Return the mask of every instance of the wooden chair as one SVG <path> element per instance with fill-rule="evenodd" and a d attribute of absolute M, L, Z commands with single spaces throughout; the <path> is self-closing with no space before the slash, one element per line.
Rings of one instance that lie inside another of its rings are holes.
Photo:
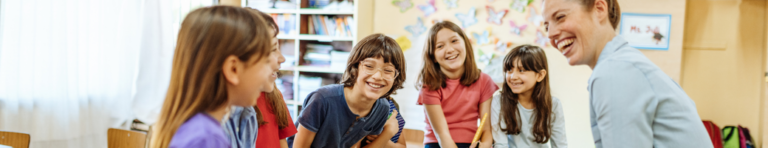
<path fill-rule="evenodd" d="M 108 148 L 144 148 L 146 143 L 146 134 L 142 132 L 133 131 L 111 128 L 109 129 L 108 130 Z"/>
<path fill-rule="evenodd" d="M 405 136 L 406 147 L 411 148 L 411 147 L 422 148 L 424 147 L 423 143 L 424 137 L 425 132 L 421 130 L 407 129 L 403 129 L 402 135 L 403 133 Z"/>
<path fill-rule="evenodd" d="M 25 133 L 18 133 L 14 132 L 0 131 L 0 144 L 10 146 L 14 148 L 28 148 L 30 143 L 30 135 Z"/>

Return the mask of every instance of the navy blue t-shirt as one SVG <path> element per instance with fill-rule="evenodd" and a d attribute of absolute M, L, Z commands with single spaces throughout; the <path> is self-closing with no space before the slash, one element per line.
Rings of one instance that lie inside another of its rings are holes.
<path fill-rule="evenodd" d="M 382 131 L 388 117 L 390 111 L 388 101 L 383 98 L 377 100 L 366 117 L 362 117 L 358 119 L 359 115 L 353 113 L 349 108 L 345 99 L 343 89 L 343 85 L 336 84 L 323 87 L 309 94 L 305 100 L 303 105 L 303 109 L 299 115 L 296 125 L 297 128 L 300 125 L 316 134 L 310 147 L 317 148 L 347 148 L 352 146 L 363 138 L 368 135 L 379 135 Z M 287 141 L 292 148 L 294 136 L 290 136 Z"/>

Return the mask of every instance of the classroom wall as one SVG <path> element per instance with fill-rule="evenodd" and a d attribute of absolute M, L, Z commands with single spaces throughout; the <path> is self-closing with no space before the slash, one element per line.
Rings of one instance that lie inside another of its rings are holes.
<path fill-rule="evenodd" d="M 498 0 L 491 2 L 484 0 L 458 0 L 458 8 L 448 9 L 443 0 L 436 1 L 437 13 L 426 17 L 422 11 L 417 8 L 418 5 L 425 5 L 427 0 L 413 0 L 414 7 L 402 13 L 390 0 L 375 1 L 373 32 L 387 34 L 394 37 L 406 36 L 411 42 L 411 47 L 404 52 L 408 61 L 407 72 L 406 88 L 398 91 L 394 98 L 398 101 L 406 119 L 406 128 L 423 130 L 426 125 L 423 106 L 417 105 L 418 93 L 414 86 L 419 72 L 422 66 L 423 43 L 426 38 L 426 32 L 417 37 L 406 31 L 404 26 L 417 24 L 417 17 L 422 17 L 424 24 L 427 29 L 433 24 L 431 20 L 447 20 L 460 23 L 456 17 L 456 13 L 466 13 L 473 5 L 476 9 L 476 16 L 478 23 L 464 29 L 468 36 L 490 29 L 491 36 L 496 37 L 503 42 L 513 42 L 513 46 L 525 44 L 535 44 L 537 30 L 544 29 L 533 27 L 534 23 L 528 23 L 528 29 L 524 30 L 519 36 L 510 32 L 510 19 L 519 22 L 527 22 L 528 13 L 522 13 L 509 8 L 511 1 Z M 594 147 L 589 124 L 588 92 L 586 90 L 586 83 L 592 71 L 587 66 L 579 66 L 573 67 L 568 65 L 565 58 L 554 48 L 548 47 L 545 50 L 549 60 L 550 76 L 553 96 L 557 97 L 563 102 L 566 125 L 566 136 L 570 147 Z M 487 23 L 488 15 L 486 6 L 494 6 L 497 12 L 501 9 L 510 9 L 508 13 L 502 20 L 502 25 Z M 498 58 L 504 57 L 504 52 L 497 52 L 494 45 L 483 45 L 477 44 L 473 46 L 476 50 L 483 50 L 489 52 L 496 52 Z M 541 1 L 535 0 L 528 9 L 540 12 Z"/>
<path fill-rule="evenodd" d="M 765 70 L 766 14 L 766 2 L 762 0 L 688 0 L 687 15 L 685 30 L 685 41 L 683 49 L 682 86 L 688 94 L 696 103 L 699 114 L 703 120 L 712 120 L 721 127 L 728 125 L 740 125 L 748 127 L 753 131 L 764 131 L 761 126 L 765 126 L 766 122 L 761 120 L 760 112 L 765 110 L 761 102 L 765 102 L 764 90 L 765 80 L 764 74 Z M 751 132 L 755 139 L 759 141 L 764 134 L 759 132 Z"/>
<path fill-rule="evenodd" d="M 422 17 L 427 28 L 433 24 L 432 20 L 443 19 L 458 22 L 455 16 L 456 12 L 465 13 L 473 6 L 477 9 L 476 14 L 479 23 L 464 29 L 470 37 L 472 32 L 480 32 L 484 30 L 492 30 L 490 35 L 498 37 L 502 41 L 511 41 L 514 45 L 529 44 L 534 44 L 536 40 L 536 29 L 527 29 L 519 36 L 509 33 L 511 27 L 508 20 L 525 21 L 528 17 L 529 13 L 521 13 L 510 9 L 504 20 L 502 25 L 491 24 L 486 21 L 488 13 L 485 7 L 489 5 L 493 6 L 496 10 L 510 8 L 511 0 L 496 0 L 492 2 L 484 0 L 458 0 L 459 8 L 447 9 L 443 0 L 436 1 L 437 13 L 425 18 L 424 13 L 417 8 L 418 5 L 425 5 L 427 0 L 413 0 L 414 7 L 402 12 L 388 0 L 374 2 L 374 9 L 373 32 L 387 34 L 394 37 L 407 36 L 412 44 L 410 49 L 405 51 L 408 62 L 406 89 L 399 90 L 395 98 L 400 103 L 401 109 L 405 114 L 407 122 L 406 128 L 417 129 L 423 129 L 426 124 L 422 106 L 416 105 L 418 97 L 418 91 L 413 87 L 422 64 L 421 55 L 425 35 L 414 37 L 404 29 L 405 26 L 415 24 L 417 16 Z M 568 65 L 565 58 L 554 48 L 547 46 L 545 49 L 549 63 L 551 84 L 553 96 L 557 97 L 564 103 L 564 112 L 566 119 L 566 136 L 570 147 L 594 147 L 589 122 L 589 110 L 587 86 L 587 81 L 592 71 L 587 66 L 572 66 Z M 672 78 L 676 81 L 680 81 L 683 33 L 683 29 L 685 17 L 685 0 L 646 0 L 642 1 L 630 0 L 618 0 L 623 12 L 650 13 L 661 13 L 672 14 L 672 27 L 670 39 L 670 50 L 664 51 L 641 50 L 648 57 Z M 531 8 L 540 11 L 541 0 L 534 0 Z M 489 49 L 488 45 L 474 45 L 475 49 Z M 499 56 L 503 56 L 502 52 Z"/>
<path fill-rule="evenodd" d="M 672 22 L 669 39 L 669 48 L 667 51 L 657 50 L 641 50 L 645 55 L 675 81 L 679 83 L 680 82 L 682 57 L 683 38 L 684 38 L 683 34 L 686 15 L 685 16 L 686 8 L 686 0 L 618 0 L 622 13 L 639 13 L 662 14 L 672 14 Z"/>

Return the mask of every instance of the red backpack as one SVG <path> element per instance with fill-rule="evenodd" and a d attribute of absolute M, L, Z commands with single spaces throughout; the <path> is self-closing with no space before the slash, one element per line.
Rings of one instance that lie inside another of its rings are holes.
<path fill-rule="evenodd" d="M 716 124 L 711 121 L 703 121 L 703 123 L 706 128 L 709 135 L 714 148 L 723 148 L 723 144 L 722 135 L 720 129 Z"/>

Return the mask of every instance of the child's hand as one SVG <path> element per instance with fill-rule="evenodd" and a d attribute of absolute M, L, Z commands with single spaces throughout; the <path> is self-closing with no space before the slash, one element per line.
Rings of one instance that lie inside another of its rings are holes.
<path fill-rule="evenodd" d="M 469 147 L 470 148 L 476 148 L 477 146 L 480 142 L 474 142 L 476 143 L 472 143 Z"/>
<path fill-rule="evenodd" d="M 475 143 L 472 143 L 469 148 L 490 148 L 492 147 L 491 143 L 483 143 L 479 141 Z"/>
<path fill-rule="evenodd" d="M 392 116 L 386 121 L 385 129 L 384 127 L 385 132 L 388 132 L 394 135 L 399 131 L 399 124 L 396 118 L 395 117 L 399 111 L 395 110 L 392 112 Z"/>
<path fill-rule="evenodd" d="M 378 139 L 378 135 L 369 135 L 367 136 L 366 137 L 366 143 L 372 143 L 372 141 L 374 141 L 377 137 Z"/>

